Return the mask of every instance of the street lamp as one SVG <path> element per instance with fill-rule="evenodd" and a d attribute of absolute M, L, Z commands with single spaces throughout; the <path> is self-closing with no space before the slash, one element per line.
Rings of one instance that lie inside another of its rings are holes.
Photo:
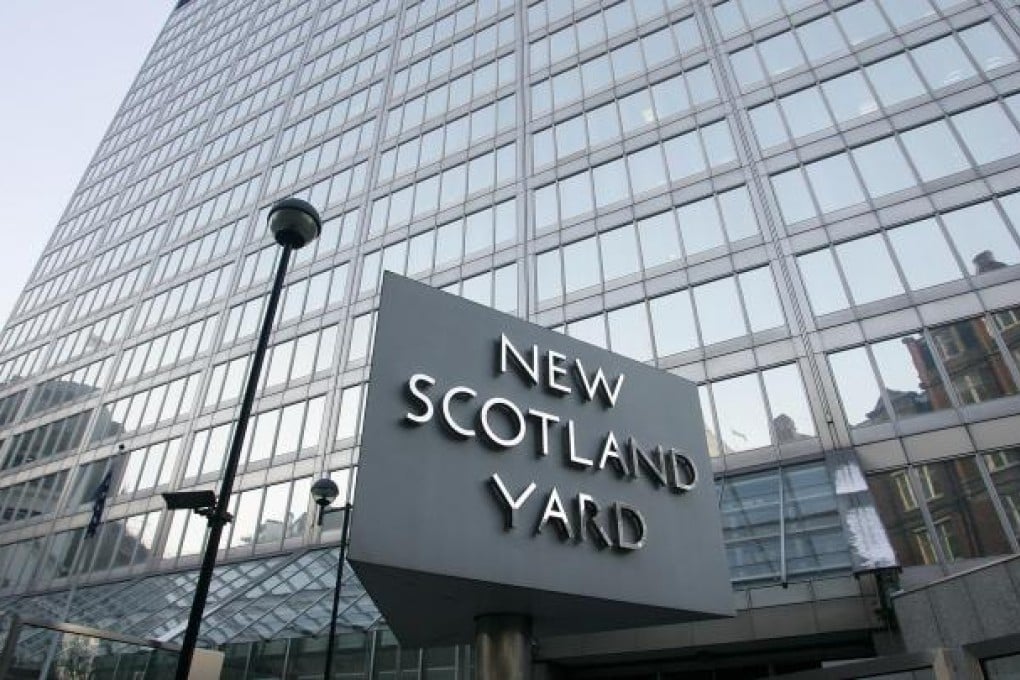
<path fill-rule="evenodd" d="M 222 484 L 214 506 L 202 508 L 209 524 L 209 532 L 188 621 L 183 640 L 175 676 L 177 680 L 187 680 L 189 673 L 224 526 L 233 519 L 227 510 L 251 411 L 290 257 L 292 251 L 303 247 L 318 237 L 321 231 L 321 220 L 315 208 L 305 201 L 295 198 L 287 198 L 274 203 L 268 214 L 269 229 L 282 250 L 244 392 L 240 410 L 230 444 Z"/>
<path fill-rule="evenodd" d="M 336 625 L 342 581 L 342 575 L 348 539 L 349 523 L 351 504 L 349 503 L 337 508 L 328 508 L 339 495 L 339 490 L 335 482 L 328 478 L 323 478 L 316 481 L 311 488 L 311 495 L 319 509 L 317 523 L 321 528 L 325 514 L 332 512 L 344 512 L 343 524 L 341 532 L 340 553 L 333 599 L 330 622 L 330 626 L 323 679 L 332 680 L 332 667 L 335 639 Z"/>

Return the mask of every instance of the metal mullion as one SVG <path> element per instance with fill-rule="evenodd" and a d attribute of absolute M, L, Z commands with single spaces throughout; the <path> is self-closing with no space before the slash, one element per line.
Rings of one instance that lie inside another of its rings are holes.
<path fill-rule="evenodd" d="M 317 599 L 304 608 L 294 616 L 285 621 L 281 629 L 288 627 L 301 616 L 313 607 L 319 604 L 323 598 L 331 592 L 331 588 L 327 582 L 324 586 L 325 595 Z M 267 616 L 274 612 L 268 611 L 237 631 L 235 636 L 253 628 L 257 624 L 266 619 Z M 288 595 L 273 607 L 277 609 L 283 604 L 290 601 L 302 591 L 295 590 Z M 318 582 L 321 577 L 315 577 L 314 581 Z M 282 567 L 287 565 L 282 565 L 280 570 L 277 573 L 282 570 Z"/>
<path fill-rule="evenodd" d="M 926 326 L 917 332 L 923 339 L 945 389 L 951 405 L 957 412 L 965 406 L 958 394 L 943 360 L 938 354 L 937 345 L 931 332 L 931 328 Z"/>
<path fill-rule="evenodd" d="M 906 479 L 917 502 L 918 509 L 921 513 L 925 525 L 925 529 L 928 533 L 933 550 L 939 562 L 939 567 L 947 574 L 949 561 L 936 530 L 934 521 L 930 512 L 918 472 L 919 467 L 911 464 L 907 469 Z"/>
<path fill-rule="evenodd" d="M 212 604 L 203 614 L 203 622 L 207 621 L 209 617 L 217 612 L 223 607 L 232 602 L 248 590 L 243 588 L 238 588 L 234 594 L 224 597 L 222 602 Z M 182 621 L 181 623 L 166 633 L 160 636 L 161 639 L 168 640 L 183 632 L 186 622 Z M 300 551 L 291 555 L 289 559 L 282 562 L 274 567 L 277 572 L 305 553 Z M 221 565 L 220 574 L 222 574 L 224 568 L 228 568 L 232 566 L 237 566 L 238 562 L 233 564 Z M 236 578 L 247 578 L 249 574 L 241 574 Z"/>
<path fill-rule="evenodd" d="M 1020 368 L 1017 367 L 1015 359 L 1009 347 L 1005 342 L 994 319 L 996 312 L 986 311 L 982 318 L 991 337 L 996 347 L 1003 359 L 1006 367 L 1011 377 L 1014 382 L 1014 386 L 1020 387 Z"/>
<path fill-rule="evenodd" d="M 1011 523 L 1003 505 L 997 489 L 992 478 L 986 462 L 985 457 L 982 453 L 978 452 L 975 456 L 978 470 L 987 490 L 989 497 L 1000 522 L 1002 524 L 1004 531 L 1013 553 L 1020 552 L 1020 541 L 1013 530 Z"/>
<path fill-rule="evenodd" d="M 785 587 L 788 583 L 786 539 L 785 502 L 785 487 L 783 469 L 781 463 L 777 469 L 779 516 L 779 541 L 780 553 L 779 557 L 780 565 L 780 583 Z"/>

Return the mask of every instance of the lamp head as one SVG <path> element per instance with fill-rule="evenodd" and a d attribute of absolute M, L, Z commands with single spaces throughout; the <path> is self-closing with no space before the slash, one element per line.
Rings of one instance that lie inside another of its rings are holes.
<path fill-rule="evenodd" d="M 339 495 L 339 490 L 335 482 L 328 478 L 323 478 L 316 481 L 312 486 L 310 491 L 315 503 L 321 508 L 329 506 Z"/>
<path fill-rule="evenodd" d="M 276 202 L 270 209 L 267 220 L 269 228 L 278 244 L 298 249 L 303 247 L 317 238 L 321 232 L 321 219 L 315 208 L 306 201 L 291 197 Z"/>

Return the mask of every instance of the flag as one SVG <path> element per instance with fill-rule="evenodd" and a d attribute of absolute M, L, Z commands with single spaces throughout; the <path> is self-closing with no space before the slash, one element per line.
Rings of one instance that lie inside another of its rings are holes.
<path fill-rule="evenodd" d="M 93 502 L 92 515 L 85 532 L 85 537 L 90 538 L 94 537 L 101 522 L 101 518 L 112 479 L 112 467 L 106 473 L 100 484 L 97 488 L 93 497 Z"/>

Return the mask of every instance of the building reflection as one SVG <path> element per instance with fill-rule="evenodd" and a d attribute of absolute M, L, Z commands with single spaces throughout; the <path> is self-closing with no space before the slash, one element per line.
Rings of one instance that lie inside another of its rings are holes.
<path fill-rule="evenodd" d="M 998 517 L 997 511 L 983 480 L 975 458 L 965 457 L 942 462 L 916 466 L 916 477 L 904 470 L 869 476 L 869 485 L 895 551 L 904 566 L 935 564 L 940 561 L 940 552 L 947 561 L 1010 553 L 1011 548 Z M 994 486 L 1009 485 L 1015 495 L 1020 488 L 1020 458 L 1006 459 Z M 931 515 L 935 536 L 931 535 L 923 519 L 925 509 Z"/>
<path fill-rule="evenodd" d="M 893 417 L 904 417 L 953 407 L 954 394 L 961 405 L 974 404 L 1016 394 L 1017 385 L 1004 349 L 1016 360 L 1020 357 L 1020 312 L 1015 308 L 931 328 L 928 336 L 917 333 L 899 339 L 909 358 L 909 363 L 888 351 L 889 341 L 871 346 L 884 384 L 861 425 L 886 422 Z M 909 389 L 908 383 L 915 385 L 916 389 Z"/>

